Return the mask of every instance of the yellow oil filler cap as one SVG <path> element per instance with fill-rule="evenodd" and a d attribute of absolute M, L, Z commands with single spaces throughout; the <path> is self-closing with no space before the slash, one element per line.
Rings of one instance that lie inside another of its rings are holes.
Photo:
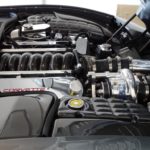
<path fill-rule="evenodd" d="M 73 109 L 79 109 L 83 108 L 84 104 L 84 101 L 82 99 L 78 99 L 74 98 L 76 99 L 70 99 L 68 102 L 68 106 Z"/>

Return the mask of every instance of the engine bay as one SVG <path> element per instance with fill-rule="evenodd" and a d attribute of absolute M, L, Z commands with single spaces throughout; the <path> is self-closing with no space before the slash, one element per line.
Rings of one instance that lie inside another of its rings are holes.
<path fill-rule="evenodd" d="M 142 32 L 126 27 L 113 17 L 105 14 L 99 14 L 108 20 L 103 24 L 91 20 L 78 15 L 73 15 L 57 11 L 36 13 L 27 12 L 23 14 L 18 9 L 6 14 L 0 16 L 0 42 L 1 46 L 0 55 L 0 107 L 2 123 L 0 123 L 0 138 L 33 137 L 40 136 L 44 137 L 51 136 L 64 136 L 97 135 L 119 134 L 124 135 L 150 135 L 150 131 L 149 127 L 150 123 L 150 62 L 149 44 L 145 45 L 149 38 L 149 30 Z M 119 32 L 115 35 L 113 34 L 116 30 Z"/>

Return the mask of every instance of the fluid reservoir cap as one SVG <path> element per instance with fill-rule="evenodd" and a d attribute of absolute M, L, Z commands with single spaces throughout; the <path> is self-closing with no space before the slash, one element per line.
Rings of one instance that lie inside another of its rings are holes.
<path fill-rule="evenodd" d="M 84 101 L 81 99 L 70 99 L 68 103 L 68 106 L 73 109 L 79 109 L 83 108 L 84 104 Z"/>
<path fill-rule="evenodd" d="M 81 82 L 78 80 L 75 80 L 71 81 L 69 88 L 69 92 L 70 96 L 72 96 L 77 95 L 82 96 L 83 92 L 83 88 Z"/>

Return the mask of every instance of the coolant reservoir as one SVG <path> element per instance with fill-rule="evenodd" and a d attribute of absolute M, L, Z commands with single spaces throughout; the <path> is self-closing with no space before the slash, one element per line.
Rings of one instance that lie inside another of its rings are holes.
<path fill-rule="evenodd" d="M 73 98 L 75 99 L 70 99 L 68 102 L 68 106 L 72 109 L 82 109 L 84 106 L 84 101 L 81 99 L 77 99 Z"/>

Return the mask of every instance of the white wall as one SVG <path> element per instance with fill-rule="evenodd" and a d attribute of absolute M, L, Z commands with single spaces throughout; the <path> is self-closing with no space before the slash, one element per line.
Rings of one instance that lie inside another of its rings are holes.
<path fill-rule="evenodd" d="M 48 4 L 57 4 L 66 5 L 82 7 L 89 8 L 100 11 L 109 13 L 114 15 L 116 14 L 117 4 L 140 4 L 140 0 L 0 0 L 0 6 L 9 5 L 21 5 L 26 4 L 24 5 L 31 4 L 43 4 L 41 3 L 46 2 Z"/>

